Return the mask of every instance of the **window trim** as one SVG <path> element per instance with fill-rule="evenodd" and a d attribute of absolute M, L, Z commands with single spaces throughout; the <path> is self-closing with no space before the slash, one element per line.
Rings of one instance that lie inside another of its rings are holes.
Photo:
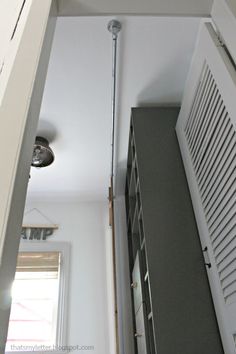
<path fill-rule="evenodd" d="M 27 241 L 22 241 L 19 248 L 19 252 L 61 252 L 60 266 L 62 263 L 62 267 L 60 269 L 59 289 L 58 300 L 57 322 L 56 337 L 56 346 L 67 346 L 68 332 L 67 334 L 68 310 L 68 301 L 69 279 L 70 252 L 70 244 L 65 242 L 35 241 L 31 242 Z M 35 351 L 8 351 L 5 353 L 9 354 L 16 353 L 27 354 L 43 352 L 44 353 L 52 353 L 52 351 L 46 351 L 38 350 L 40 351 L 33 350 Z M 61 351 L 53 350 L 54 354 L 58 353 Z"/>

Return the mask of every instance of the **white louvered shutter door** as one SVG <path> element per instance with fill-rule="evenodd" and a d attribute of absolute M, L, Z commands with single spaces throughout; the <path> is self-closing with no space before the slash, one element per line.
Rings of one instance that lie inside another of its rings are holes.
<path fill-rule="evenodd" d="M 182 105 L 176 129 L 192 198 L 208 275 L 225 354 L 236 354 L 236 68 L 227 50 L 219 40 L 211 23 L 203 23 L 186 86 Z"/>

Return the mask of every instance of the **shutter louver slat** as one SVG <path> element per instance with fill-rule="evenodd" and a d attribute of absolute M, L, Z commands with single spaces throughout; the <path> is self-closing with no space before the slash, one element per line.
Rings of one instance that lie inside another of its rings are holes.
<path fill-rule="evenodd" d="M 209 229 L 211 238 L 214 240 L 219 237 L 225 229 L 230 229 L 232 223 L 230 222 L 233 221 L 235 214 L 236 216 L 235 202 L 235 200 L 233 204 L 228 210 L 224 210 L 224 211 L 217 220 L 217 223 L 212 231 L 212 233 Z"/>
<path fill-rule="evenodd" d="M 217 196 L 217 199 L 212 199 L 211 203 L 210 203 L 208 208 L 206 210 L 206 215 L 209 225 L 211 225 L 210 220 L 215 217 L 216 217 L 216 212 L 220 205 L 223 210 L 223 205 L 220 203 L 224 200 L 226 200 L 232 197 L 235 192 L 235 188 L 236 177 L 233 172 L 231 174 L 225 182 L 224 186 Z M 231 171 L 234 172 L 234 171 L 235 170 Z"/>
<path fill-rule="evenodd" d="M 228 233 L 223 237 L 222 237 L 214 243 L 213 241 L 213 249 L 216 256 L 225 248 L 234 236 L 236 233 L 236 227 L 233 223 L 233 225 L 230 229 Z"/>
<path fill-rule="evenodd" d="M 219 172 L 226 157 L 225 154 L 226 156 L 227 149 L 230 144 L 231 141 L 232 143 L 232 135 L 233 135 L 229 130 L 225 132 L 228 135 L 225 137 L 223 136 L 225 139 L 220 147 L 219 153 L 216 155 L 214 160 L 210 163 L 209 170 L 209 174 L 202 181 L 200 185 L 200 191 L 203 201 L 204 202 L 209 199 L 208 197 L 210 192 L 213 185 L 217 179 L 217 175 Z"/>
<path fill-rule="evenodd" d="M 206 137 L 206 133 L 209 128 L 209 124 L 213 124 L 214 120 L 210 119 L 216 109 L 219 109 L 218 104 L 219 106 L 219 95 L 217 98 L 217 93 L 216 85 L 213 85 L 212 90 L 213 91 L 209 92 L 210 97 L 206 111 L 204 114 L 204 118 L 203 119 L 202 124 L 199 128 L 198 135 L 192 152 L 193 162 L 195 166 L 195 169 L 197 169 L 197 164 L 198 160 L 200 160 L 202 156 L 199 152 L 200 149 L 204 151 L 204 141 Z"/>
<path fill-rule="evenodd" d="M 194 129 L 191 135 L 189 136 L 191 137 L 189 140 L 189 148 L 192 154 L 193 151 L 195 142 L 198 136 L 198 132 L 200 128 L 206 112 L 207 107 L 207 103 L 209 100 L 211 89 L 211 88 L 213 84 L 213 80 L 211 76 L 210 79 L 207 85 L 206 84 L 206 89 L 202 96 L 203 96 L 203 99 L 201 103 L 195 119 L 196 119 L 196 123 L 194 127 Z"/>
<path fill-rule="evenodd" d="M 236 259 L 232 259 L 234 260 L 232 262 L 228 264 L 227 268 L 224 268 L 220 270 L 219 268 L 219 271 L 220 279 L 222 280 L 229 276 L 231 273 L 235 271 L 236 267 Z"/>
<path fill-rule="evenodd" d="M 203 69 L 202 78 L 199 83 L 192 107 L 189 117 L 189 119 L 185 128 L 186 134 L 186 135 L 189 139 L 189 132 L 193 131 L 192 130 L 192 126 L 195 121 L 196 110 L 197 110 L 199 106 L 199 101 L 200 103 L 202 98 L 203 92 L 203 87 L 206 83 L 207 80 L 205 76 L 209 74 L 209 71 Z"/>
<path fill-rule="evenodd" d="M 229 181 L 229 185 L 228 187 L 228 183 L 222 191 L 222 195 L 221 195 L 217 198 L 217 202 L 208 210 L 210 211 L 206 211 L 207 220 L 209 225 L 209 228 L 212 228 L 213 225 L 222 213 L 225 208 L 226 208 L 227 204 L 231 202 L 234 198 L 236 195 L 236 185 L 235 180 L 231 180 Z"/>
<path fill-rule="evenodd" d="M 229 284 L 232 283 L 233 279 L 234 280 L 236 270 L 235 269 L 223 278 L 221 277 L 222 288 L 223 288 Z"/>
<path fill-rule="evenodd" d="M 221 252 L 217 255 L 216 256 L 217 264 L 220 264 L 223 260 L 227 259 L 227 258 L 230 254 L 232 252 L 236 249 L 236 237 L 234 236 L 230 241 L 227 246 L 223 248 Z"/>
<path fill-rule="evenodd" d="M 230 169 L 226 175 L 222 176 L 222 180 L 217 181 L 218 183 L 213 184 L 211 192 L 206 201 L 206 203 L 203 203 L 206 213 L 206 217 L 209 210 L 210 212 L 213 207 L 216 211 L 218 204 L 219 206 L 219 200 L 226 199 L 227 197 L 229 198 L 231 197 L 227 195 L 226 196 L 225 191 L 229 190 L 229 187 L 232 183 L 232 179 L 234 179 L 234 176 L 232 175 L 234 171 Z M 208 220 L 209 226 L 210 227 L 212 226 L 211 225 Z M 215 210 L 212 215 L 214 218 L 214 216 Z"/>
<path fill-rule="evenodd" d="M 216 194 L 216 190 L 217 192 L 222 190 L 222 186 L 226 184 L 225 179 L 226 176 L 230 177 L 231 173 L 231 172 L 234 168 L 232 165 L 232 160 L 234 160 L 236 152 L 235 149 L 235 144 L 233 140 L 231 135 L 231 139 L 228 146 L 228 151 L 224 150 L 220 159 L 219 163 L 216 167 L 216 168 L 213 167 L 210 175 L 209 178 L 208 184 L 202 193 L 202 198 L 204 206 L 206 209 L 209 204 L 211 200 L 216 200 L 217 195 Z"/>
<path fill-rule="evenodd" d="M 197 157 L 195 165 L 196 175 L 197 173 L 199 168 L 202 164 L 202 162 L 207 153 L 209 148 L 216 129 L 219 123 L 218 116 L 221 116 L 223 112 L 224 108 L 219 98 L 219 92 L 217 92 L 217 105 L 214 109 L 214 106 L 212 107 L 213 109 L 211 113 L 212 119 L 209 120 L 209 126 L 210 124 L 209 131 L 210 131 L 209 136 L 205 134 L 203 138 L 202 143 L 199 147 L 200 151 Z"/>
<path fill-rule="evenodd" d="M 220 142 L 221 142 L 223 138 L 222 137 L 227 127 L 228 122 L 226 118 L 227 114 L 223 114 L 225 115 L 219 118 L 219 124 L 215 132 L 215 136 L 213 136 L 211 141 L 210 142 L 208 150 L 205 155 L 200 166 L 199 165 L 196 171 L 196 175 L 199 181 L 199 186 L 201 186 L 203 182 L 202 183 L 202 179 L 207 177 L 210 172 L 210 167 L 213 162 L 216 158 L 217 157 L 220 150 Z"/>

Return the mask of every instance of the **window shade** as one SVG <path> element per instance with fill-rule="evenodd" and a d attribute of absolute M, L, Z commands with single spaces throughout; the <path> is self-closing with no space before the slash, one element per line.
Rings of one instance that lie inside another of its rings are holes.
<path fill-rule="evenodd" d="M 18 256 L 17 263 L 16 271 L 19 272 L 58 272 L 59 268 L 60 260 L 60 252 L 20 252 Z"/>

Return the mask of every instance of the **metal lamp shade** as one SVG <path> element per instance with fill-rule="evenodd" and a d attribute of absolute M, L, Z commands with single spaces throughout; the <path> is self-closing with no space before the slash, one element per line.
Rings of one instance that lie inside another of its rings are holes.
<path fill-rule="evenodd" d="M 36 167 L 40 167 L 38 168 L 49 166 L 54 160 L 54 154 L 52 150 L 49 146 L 49 144 L 48 140 L 42 137 L 37 136 L 35 141 L 32 160 L 31 166 Z"/>

